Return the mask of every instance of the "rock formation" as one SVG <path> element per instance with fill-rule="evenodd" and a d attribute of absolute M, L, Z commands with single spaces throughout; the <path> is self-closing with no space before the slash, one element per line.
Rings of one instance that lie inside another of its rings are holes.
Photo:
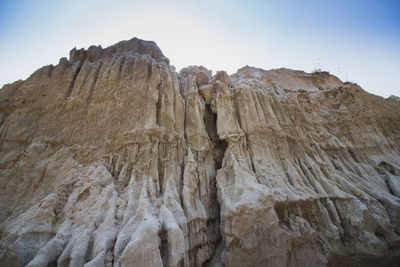
<path fill-rule="evenodd" d="M 26 80 L 3 86 L 0 96 L 0 266 L 226 266 L 398 266 L 400 259 L 400 102 L 395 98 L 385 99 L 365 92 L 357 84 L 345 83 L 328 73 L 311 73 L 282 69 L 268 71 L 247 66 L 230 76 L 221 70 L 214 75 L 204 67 L 190 66 L 177 73 L 155 43 L 134 38 L 104 49 L 99 46 L 71 51 L 69 59 L 61 57 L 59 65 L 40 68 Z"/>

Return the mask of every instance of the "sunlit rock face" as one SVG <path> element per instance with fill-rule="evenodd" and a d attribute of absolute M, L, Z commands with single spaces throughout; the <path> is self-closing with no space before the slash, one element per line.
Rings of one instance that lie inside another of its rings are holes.
<path fill-rule="evenodd" d="M 0 94 L 0 266 L 239 266 L 398 266 L 400 257 L 400 103 L 394 97 L 387 99 L 369 94 L 355 84 L 344 83 L 328 73 L 307 73 L 285 69 L 267 71 L 247 66 L 230 76 L 222 70 L 214 75 L 204 67 L 190 66 L 177 73 L 155 43 L 134 38 L 106 48 L 93 46 L 86 50 L 72 50 L 69 59 L 62 58 L 58 65 L 42 67 L 26 80 L 4 86 Z"/>

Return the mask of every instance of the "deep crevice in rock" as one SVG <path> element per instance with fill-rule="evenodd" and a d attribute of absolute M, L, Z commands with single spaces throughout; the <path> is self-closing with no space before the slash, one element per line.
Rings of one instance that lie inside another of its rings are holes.
<path fill-rule="evenodd" d="M 212 204 L 210 213 L 210 217 L 207 223 L 207 234 L 212 250 L 209 260 L 204 263 L 203 266 L 210 266 L 211 263 L 216 261 L 216 258 L 220 257 L 217 250 L 218 246 L 221 244 L 222 240 L 220 229 L 220 224 L 221 220 L 220 215 L 220 207 L 217 196 L 217 192 L 216 177 L 211 181 L 212 195 Z M 227 142 L 224 140 L 220 140 L 217 133 L 217 114 L 213 113 L 211 109 L 210 105 L 205 105 L 204 122 L 206 130 L 211 142 L 212 146 L 212 154 L 214 162 L 215 176 L 217 173 L 218 169 L 221 169 L 225 152 L 228 146 Z"/>
<path fill-rule="evenodd" d="M 215 164 L 215 169 L 217 170 L 221 168 L 224 155 L 225 152 L 228 146 L 227 142 L 224 140 L 220 140 L 217 133 L 217 127 L 216 123 L 217 119 L 217 114 L 213 113 L 211 109 L 210 105 L 205 105 L 205 108 L 204 121 L 207 133 L 213 146 L 213 157 Z"/>
<path fill-rule="evenodd" d="M 83 63 L 84 62 L 80 61 L 78 66 L 74 73 L 74 74 L 71 81 L 70 82 L 70 83 L 65 95 L 65 98 L 68 98 L 71 94 L 75 84 L 76 79 L 81 70 Z"/>
<path fill-rule="evenodd" d="M 159 248 L 161 257 L 163 264 L 163 266 L 168 266 L 168 244 L 167 231 L 163 228 L 159 236 L 161 240 L 160 241 Z"/>

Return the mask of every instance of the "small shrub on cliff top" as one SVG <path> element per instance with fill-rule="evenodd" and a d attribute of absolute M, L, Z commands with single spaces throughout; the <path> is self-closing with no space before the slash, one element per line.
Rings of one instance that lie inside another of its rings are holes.
<path fill-rule="evenodd" d="M 317 74 L 328 75 L 329 73 L 328 71 L 324 71 L 320 68 L 317 68 L 313 70 L 312 73 L 313 74 Z"/>

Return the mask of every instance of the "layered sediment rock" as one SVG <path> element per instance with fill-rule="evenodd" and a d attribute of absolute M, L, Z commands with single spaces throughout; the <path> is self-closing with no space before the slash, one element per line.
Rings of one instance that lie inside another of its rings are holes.
<path fill-rule="evenodd" d="M 86 50 L 72 50 L 69 59 L 62 58 L 58 65 L 42 67 L 26 80 L 4 86 L 0 93 L 0 266 L 313 266 L 396 266 L 400 260 L 400 102 L 393 98 L 387 99 L 369 94 L 355 84 L 345 83 L 327 73 L 307 73 L 285 69 L 267 71 L 246 66 L 229 77 L 224 71 L 213 74 L 204 67 L 191 66 L 177 73 L 155 43 L 134 38 L 106 48 L 93 46 Z"/>

